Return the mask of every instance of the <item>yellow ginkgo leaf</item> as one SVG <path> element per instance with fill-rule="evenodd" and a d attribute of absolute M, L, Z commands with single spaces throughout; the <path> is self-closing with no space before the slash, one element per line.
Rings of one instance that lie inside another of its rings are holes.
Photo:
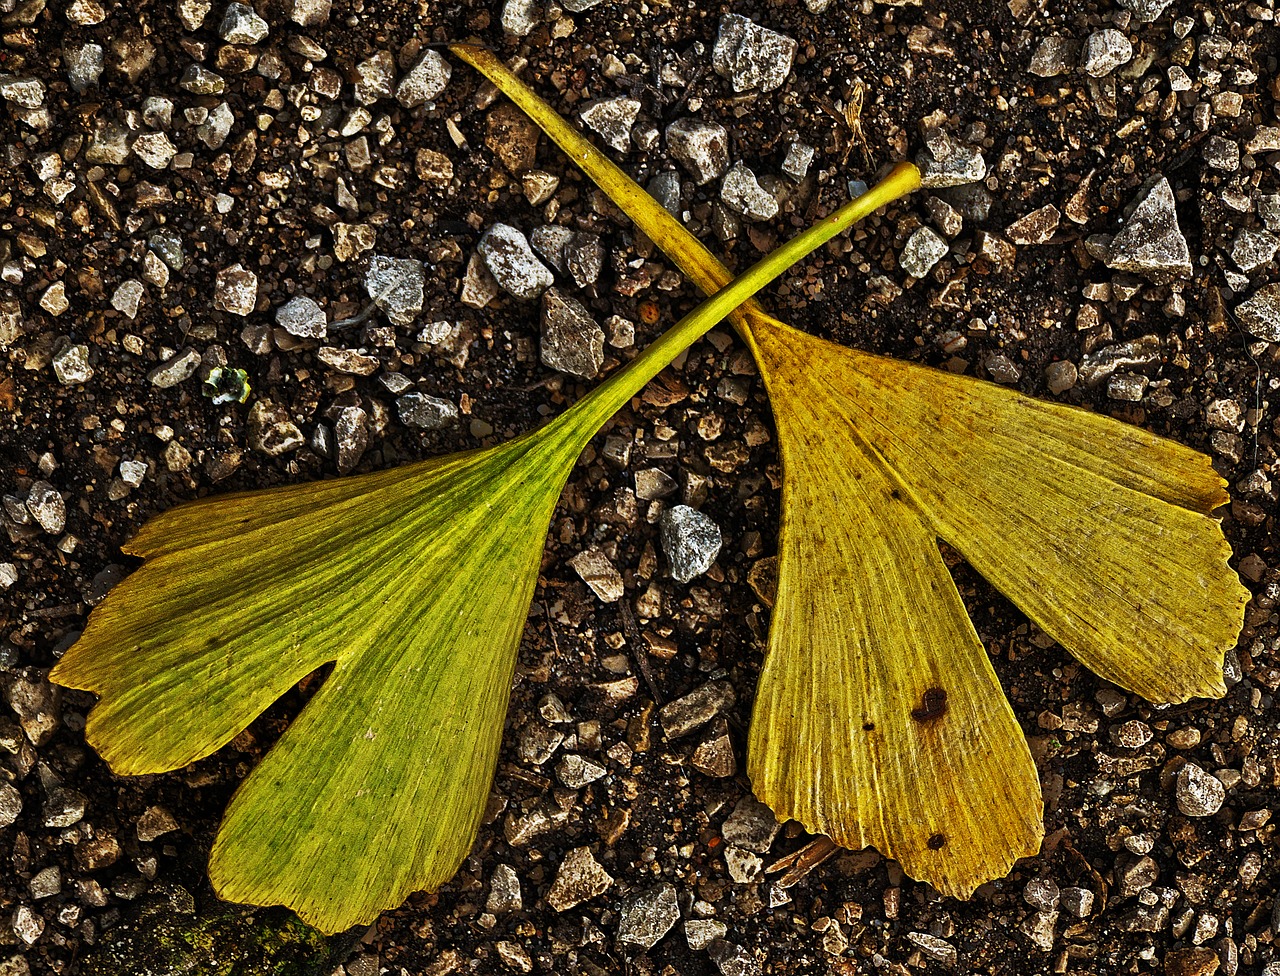
<path fill-rule="evenodd" d="M 173 509 L 150 521 L 124 548 L 145 561 L 96 608 L 79 640 L 52 670 L 51 680 L 101 696 L 87 720 L 86 737 L 117 773 L 161 773 L 203 758 L 228 742 L 298 681 L 324 664 L 334 665 L 318 691 L 232 799 L 212 851 L 209 870 L 215 889 L 225 899 L 261 905 L 285 904 L 326 934 L 369 921 L 416 890 L 434 888 L 452 876 L 474 842 L 493 775 L 519 642 L 536 580 L 551 514 L 575 461 L 597 430 L 681 351 L 795 261 L 911 186 L 911 181 L 892 178 L 780 247 L 673 326 L 620 370 L 544 427 L 499 446 L 357 477 L 208 499 Z"/>
<path fill-rule="evenodd" d="M 783 508 L 777 571 L 778 593 L 750 734 L 748 769 L 757 795 L 779 813 L 852 848 L 873 844 L 944 893 L 963 896 L 1039 847 L 1041 800 L 1031 757 L 936 548 L 936 538 L 948 542 L 1038 624 L 1095 672 L 1158 703 L 1223 694 L 1222 661 L 1241 629 L 1247 592 L 1227 564 L 1230 549 L 1211 511 L 1228 499 L 1207 458 L 1175 443 L 1085 411 L 1033 400 L 992 384 L 850 350 L 799 332 L 770 317 L 752 300 L 730 316 L 755 357 L 774 410 L 783 469 Z M 701 289 L 713 293 L 732 276 L 686 229 L 482 48 L 460 45 L 452 48 L 520 106 Z"/>

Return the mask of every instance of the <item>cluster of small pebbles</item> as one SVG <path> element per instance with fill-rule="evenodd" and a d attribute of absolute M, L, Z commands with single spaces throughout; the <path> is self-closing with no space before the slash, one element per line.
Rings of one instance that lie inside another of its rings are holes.
<path fill-rule="evenodd" d="M 358 0 L 182 1 L 139 9 L 93 0 L 0 0 L 0 887 L 0 976 L 198 971 L 232 955 L 254 972 L 435 976 L 472 971 L 757 975 L 962 972 L 1280 976 L 1274 812 L 1280 780 L 1280 556 L 1275 549 L 1276 369 L 1280 355 L 1280 76 L 1270 3 L 1112 0 L 1085 6 L 1006 0 L 970 17 L 910 0 L 735 5 L 731 11 L 604 0 L 368 5 Z M 1156 707 L 1095 678 L 945 552 L 1031 746 L 1045 789 L 1045 849 L 962 902 L 942 898 L 875 851 L 842 851 L 756 803 L 744 772 L 747 725 L 775 590 L 780 474 L 767 400 L 748 350 L 722 325 L 681 355 L 592 442 L 556 510 L 520 659 L 501 759 L 478 842 L 454 880 L 346 940 L 325 941 L 277 913 L 219 909 L 202 871 L 225 802 L 317 684 L 312 678 L 215 756 L 165 776 L 117 780 L 83 739 L 91 697 L 51 686 L 46 672 L 128 566 L 119 548 L 146 518 L 196 496 L 372 471 L 507 440 L 563 410 L 697 304 L 698 292 L 521 114 L 440 45 L 477 35 L 731 267 L 740 270 L 871 183 L 889 161 L 916 160 L 926 187 L 815 253 L 765 292 L 780 318 L 834 340 L 1110 414 L 1210 453 L 1233 498 L 1220 514 L 1254 601 L 1225 667 L 1226 699 Z"/>

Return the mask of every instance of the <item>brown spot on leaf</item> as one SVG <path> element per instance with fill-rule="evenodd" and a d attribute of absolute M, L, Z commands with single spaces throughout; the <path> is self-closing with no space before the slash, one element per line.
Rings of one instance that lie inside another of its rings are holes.
<path fill-rule="evenodd" d="M 947 840 L 945 834 L 941 833 L 935 833 L 928 838 L 927 843 L 928 848 L 932 850 L 939 850 L 945 846 Z"/>
<path fill-rule="evenodd" d="M 947 709 L 947 695 L 944 689 L 933 687 L 926 690 L 923 695 L 920 707 L 912 710 L 911 717 L 920 722 L 929 722 L 937 719 L 944 715 Z"/>

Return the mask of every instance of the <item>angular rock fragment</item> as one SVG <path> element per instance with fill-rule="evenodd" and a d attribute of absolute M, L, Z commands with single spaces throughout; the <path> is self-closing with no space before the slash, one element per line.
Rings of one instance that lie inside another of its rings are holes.
<path fill-rule="evenodd" d="M 500 287 L 516 298 L 527 300 L 535 299 L 553 284 L 554 279 L 550 271 L 534 254 L 525 235 L 519 229 L 504 223 L 495 223 L 481 238 L 477 249 L 488 270 Z"/>
<path fill-rule="evenodd" d="M 794 39 L 758 25 L 746 17 L 736 14 L 725 14 L 721 19 L 712 57 L 713 69 L 731 83 L 735 92 L 757 89 L 763 92 L 772 91 L 784 83 L 791 69 L 797 45 Z"/>
<path fill-rule="evenodd" d="M 581 110 L 580 114 L 583 124 L 600 134 L 607 144 L 619 152 L 625 152 L 631 146 L 631 131 L 641 108 L 639 100 L 630 97 L 623 96 L 595 100 L 585 105 Z"/>
<path fill-rule="evenodd" d="M 678 505 L 664 512 L 660 521 L 662 547 L 669 563 L 672 578 L 681 583 L 688 582 L 711 567 L 722 546 L 722 538 L 719 528 L 711 518 L 698 510 L 685 505 Z"/>
<path fill-rule="evenodd" d="M 551 368 L 589 379 L 597 375 L 604 359 L 604 332 L 582 303 L 554 288 L 549 288 L 543 296 L 540 357 L 543 364 Z"/>
<path fill-rule="evenodd" d="M 1167 178 L 1160 176 L 1148 188 L 1119 232 L 1111 241 L 1106 264 L 1112 269 L 1140 274 L 1158 284 L 1166 283 L 1177 277 L 1189 277 L 1191 273 L 1191 258 L 1187 242 L 1179 227 L 1173 191 Z"/>
<path fill-rule="evenodd" d="M 697 184 L 702 185 L 724 174 L 729 165 L 728 132 L 718 124 L 684 117 L 673 122 L 667 127 L 665 135 L 667 146 L 673 158 L 691 174 Z"/>

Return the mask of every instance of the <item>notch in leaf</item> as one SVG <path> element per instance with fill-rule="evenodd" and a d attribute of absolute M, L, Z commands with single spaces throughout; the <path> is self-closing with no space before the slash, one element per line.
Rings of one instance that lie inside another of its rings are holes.
<path fill-rule="evenodd" d="M 914 168 L 906 168 L 772 253 L 671 328 L 624 368 L 546 426 L 506 444 L 363 476 L 203 500 L 168 511 L 148 522 L 124 549 L 146 561 L 95 609 L 80 639 L 51 671 L 53 681 L 101 696 L 87 721 L 86 737 L 117 773 L 163 773 L 207 756 L 229 741 L 301 678 L 331 662 L 332 674 L 231 800 L 211 855 L 209 874 L 222 898 L 255 904 L 285 904 L 324 933 L 341 931 L 402 902 L 412 891 L 436 887 L 452 876 L 474 841 L 495 767 L 517 651 L 554 505 L 579 454 L 597 430 L 676 355 L 767 282 L 855 221 L 915 186 Z"/>
<path fill-rule="evenodd" d="M 1030 752 L 941 557 L 936 540 L 948 542 L 1033 621 L 1096 673 L 1157 703 L 1223 695 L 1222 658 L 1238 637 L 1248 593 L 1227 563 L 1231 550 L 1211 512 L 1228 498 L 1207 457 L 1171 441 L 1082 410 L 1036 401 L 999 386 L 848 349 L 802 333 L 770 317 L 752 300 L 730 316 L 755 356 L 774 411 L 784 475 L 776 602 L 750 732 L 748 770 L 756 794 L 779 814 L 853 849 L 873 845 L 945 894 L 962 897 L 1038 850 L 1043 835 L 1041 791 Z M 550 108 L 488 51 L 471 45 L 452 45 L 453 52 L 474 66 L 534 120 L 705 293 L 721 288 L 732 276 L 682 225 Z"/>

